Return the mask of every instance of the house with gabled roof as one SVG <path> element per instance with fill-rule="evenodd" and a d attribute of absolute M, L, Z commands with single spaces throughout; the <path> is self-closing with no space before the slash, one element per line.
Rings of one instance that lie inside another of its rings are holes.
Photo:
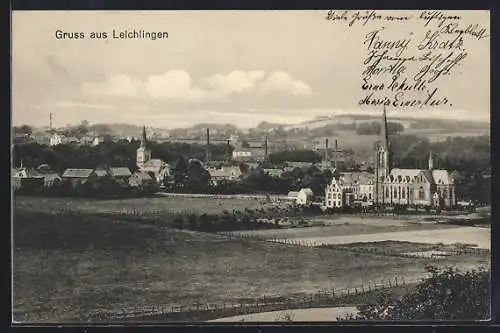
<path fill-rule="evenodd" d="M 128 167 L 111 167 L 108 169 L 108 173 L 111 178 L 122 187 L 128 187 L 129 185 L 129 180 L 132 175 L 132 173 Z"/>
<path fill-rule="evenodd" d="M 141 190 L 145 190 L 152 191 L 157 189 L 158 188 L 158 184 L 156 180 L 147 172 L 145 172 L 140 170 L 138 171 L 133 173 L 129 179 L 129 183 L 130 187 L 136 188 Z"/>
<path fill-rule="evenodd" d="M 221 181 L 234 181 L 241 178 L 242 174 L 241 170 L 239 166 L 223 166 L 219 167 L 210 167 L 206 170 L 209 172 L 212 185 L 216 186 Z"/>
<path fill-rule="evenodd" d="M 95 181 L 97 178 L 97 176 L 93 169 L 70 168 L 69 168 L 64 171 L 64 172 L 62 176 L 62 180 L 70 182 L 73 186 L 86 183 L 90 181 L 91 182 Z"/>

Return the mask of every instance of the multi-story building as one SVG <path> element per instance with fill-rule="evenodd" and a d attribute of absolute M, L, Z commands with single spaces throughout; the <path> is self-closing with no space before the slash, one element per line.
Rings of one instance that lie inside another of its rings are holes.
<path fill-rule="evenodd" d="M 374 183 L 373 174 L 365 172 L 347 172 L 338 174 L 334 173 L 332 180 L 327 186 L 325 190 L 325 208 L 339 208 L 347 206 L 352 206 L 355 202 L 372 203 L 374 199 Z"/>
<path fill-rule="evenodd" d="M 455 183 L 454 174 L 446 170 L 434 168 L 434 157 L 430 151 L 427 169 L 406 169 L 392 168 L 390 145 L 388 134 L 386 112 L 384 108 L 382 124 L 381 139 L 375 146 L 375 204 L 380 205 L 432 206 L 451 207 L 456 205 Z"/>

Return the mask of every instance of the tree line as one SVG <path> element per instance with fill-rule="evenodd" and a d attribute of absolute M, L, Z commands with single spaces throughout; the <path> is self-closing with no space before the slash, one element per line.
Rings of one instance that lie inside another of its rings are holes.
<path fill-rule="evenodd" d="M 282 167 L 288 161 L 308 162 L 312 164 L 321 161 L 321 155 L 311 150 L 287 150 L 270 154 L 267 162 L 254 170 L 249 170 L 248 165 L 232 161 L 233 165 L 239 165 L 244 177 L 236 181 L 222 181 L 216 186 L 211 185 L 210 173 L 195 160 L 204 160 L 207 148 L 202 145 L 173 142 L 160 143 L 150 142 L 152 156 L 163 160 L 171 165 L 171 179 L 165 180 L 171 190 L 180 192 L 221 193 L 231 194 L 263 192 L 286 193 L 291 190 L 307 187 L 311 188 L 315 194 L 321 195 L 332 176 L 329 170 L 323 171 L 312 165 L 306 169 L 298 168 L 284 172 L 279 176 L 271 176 L 265 172 L 263 168 Z M 444 141 L 431 143 L 428 139 L 407 135 L 393 135 L 390 139 L 393 168 L 412 168 L 427 169 L 430 150 L 435 155 L 434 168 L 460 172 L 461 177 L 457 181 L 459 185 L 458 190 L 475 200 L 482 202 L 490 202 L 490 181 L 487 177 L 490 171 L 490 136 L 448 138 Z M 18 167 L 21 163 L 28 167 L 36 167 L 41 164 L 47 164 L 61 174 L 66 168 L 85 168 L 94 169 L 100 166 L 126 166 L 133 172 L 137 170 L 136 159 L 136 151 L 140 143 L 136 141 L 129 142 L 125 140 L 118 142 L 108 142 L 95 146 L 59 145 L 52 147 L 36 143 L 16 144 L 13 148 L 13 165 Z M 234 148 L 225 144 L 211 144 L 210 153 L 213 160 L 227 160 Z M 356 169 L 346 169 L 341 171 L 356 171 Z"/>

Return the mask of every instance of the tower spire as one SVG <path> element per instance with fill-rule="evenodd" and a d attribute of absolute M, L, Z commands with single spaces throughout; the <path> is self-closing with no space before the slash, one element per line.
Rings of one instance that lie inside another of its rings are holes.
<path fill-rule="evenodd" d="M 381 133 L 383 144 L 386 149 L 389 147 L 388 126 L 385 105 L 384 107 L 383 112 L 383 118 L 382 122 Z"/>
<path fill-rule="evenodd" d="M 429 170 L 433 170 L 434 166 L 434 158 L 432 150 L 431 150 L 429 154 L 428 167 Z"/>
<path fill-rule="evenodd" d="M 146 148 L 147 143 L 146 130 L 145 125 L 143 125 L 143 128 L 141 140 L 141 146 L 142 148 Z"/>

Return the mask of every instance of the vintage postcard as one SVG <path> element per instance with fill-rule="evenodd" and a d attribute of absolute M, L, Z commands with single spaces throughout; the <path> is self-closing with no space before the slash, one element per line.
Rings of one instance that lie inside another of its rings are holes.
<path fill-rule="evenodd" d="M 12 139 L 11 184 L 13 195 L 12 297 L 13 321 L 20 324 L 52 323 L 193 322 L 329 322 L 344 323 L 361 320 L 488 320 L 490 316 L 490 203 L 490 15 L 489 11 L 401 10 L 330 10 L 304 11 L 14 11 L 12 15 Z"/>

